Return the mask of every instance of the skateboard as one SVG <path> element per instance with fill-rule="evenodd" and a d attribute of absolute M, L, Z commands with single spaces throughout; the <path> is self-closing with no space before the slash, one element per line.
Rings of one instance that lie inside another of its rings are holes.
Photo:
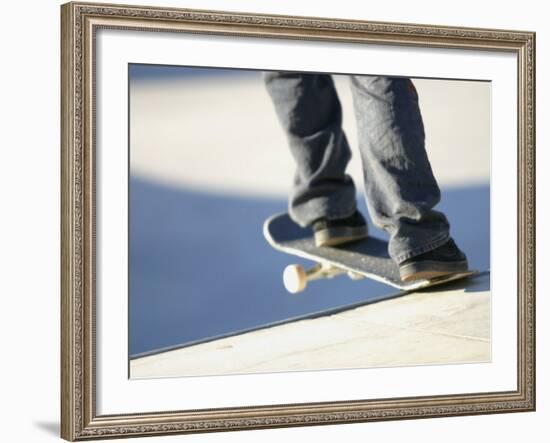
<path fill-rule="evenodd" d="M 319 247 L 315 246 L 311 229 L 301 227 L 292 221 L 288 214 L 278 214 L 270 217 L 264 222 L 263 231 L 265 238 L 272 247 L 285 253 L 313 261 L 315 265 L 306 270 L 303 266 L 295 264 L 287 266 L 283 273 L 283 280 L 285 288 L 292 293 L 302 292 L 310 281 L 346 274 L 352 279 L 356 280 L 367 278 L 389 285 L 404 291 L 410 291 L 437 285 L 471 276 L 479 272 L 473 270 L 444 276 L 428 280 L 418 280 L 407 282 L 401 281 L 398 267 L 388 254 L 387 249 L 388 245 L 386 241 L 372 237 L 334 247 Z"/>

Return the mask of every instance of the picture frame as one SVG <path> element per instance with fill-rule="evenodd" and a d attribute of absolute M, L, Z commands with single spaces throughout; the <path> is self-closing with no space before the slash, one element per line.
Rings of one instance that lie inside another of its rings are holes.
<path fill-rule="evenodd" d="M 141 436 L 345 423 L 529 411 L 535 411 L 535 39 L 533 32 L 451 27 L 447 26 L 388 23 L 305 17 L 274 16 L 257 14 L 71 2 L 61 6 L 61 79 L 62 85 L 61 108 L 61 269 L 61 437 L 70 441 L 100 438 Z M 96 97 L 98 82 L 96 66 L 97 32 L 103 28 L 124 32 L 174 33 L 211 36 L 339 43 L 368 44 L 440 50 L 469 50 L 512 54 L 516 57 L 517 77 L 517 286 L 508 289 L 514 292 L 517 303 L 516 389 L 405 397 L 348 399 L 334 401 L 266 404 L 222 407 L 210 406 L 180 410 L 169 409 L 138 412 L 131 410 L 106 414 L 98 414 L 98 391 L 97 338 L 98 276 L 97 248 L 102 234 L 98 233 L 97 212 L 103 210 L 96 190 L 102 179 L 102 172 L 97 169 Z"/>

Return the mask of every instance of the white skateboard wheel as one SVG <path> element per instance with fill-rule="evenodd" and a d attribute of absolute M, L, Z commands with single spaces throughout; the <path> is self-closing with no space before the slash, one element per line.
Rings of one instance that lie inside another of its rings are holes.
<path fill-rule="evenodd" d="M 295 265 L 288 265 L 284 270 L 283 275 L 283 279 L 284 285 L 287 291 L 291 293 L 296 293 L 300 292 L 304 290 L 307 284 L 307 275 L 305 269 L 300 265 L 293 264 Z"/>

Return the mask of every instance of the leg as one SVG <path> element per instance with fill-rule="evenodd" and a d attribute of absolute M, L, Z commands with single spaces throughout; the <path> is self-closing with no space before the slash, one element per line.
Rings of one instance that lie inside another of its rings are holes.
<path fill-rule="evenodd" d="M 306 74 L 279 72 L 268 72 L 265 76 L 266 86 L 274 104 L 277 115 L 287 135 L 292 153 L 297 165 L 293 187 L 289 201 L 289 212 L 294 221 L 303 226 L 309 225 L 320 218 L 333 219 L 342 219 L 354 213 L 356 209 L 355 188 L 352 178 L 344 173 L 351 156 L 347 140 L 341 127 L 342 119 L 341 106 L 332 79 L 329 75 Z"/>
<path fill-rule="evenodd" d="M 352 76 L 351 80 L 363 165 L 367 203 L 373 222 L 390 233 L 389 254 L 398 263 L 440 247 L 449 241 L 449 224 L 444 214 L 433 209 L 440 199 L 440 191 L 433 174 L 426 152 L 424 130 L 416 91 L 410 79 L 366 76 Z"/>

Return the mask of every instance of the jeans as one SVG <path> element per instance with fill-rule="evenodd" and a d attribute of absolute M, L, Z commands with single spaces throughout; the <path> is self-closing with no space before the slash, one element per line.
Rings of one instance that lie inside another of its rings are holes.
<path fill-rule="evenodd" d="M 350 76 L 361 157 L 363 167 L 367 206 L 373 223 L 390 233 L 388 254 L 397 263 L 439 247 L 449 239 L 449 224 L 444 214 L 433 209 L 440 200 L 441 195 L 426 153 L 424 128 L 415 87 L 410 79 L 368 76 Z M 348 217 L 356 211 L 355 185 L 352 179 L 345 171 L 352 154 L 342 127 L 342 109 L 331 75 L 278 72 L 267 72 L 265 82 L 281 124 L 287 135 L 291 151 L 297 166 L 289 202 L 289 214 L 294 221 L 302 226 L 310 225 L 319 218 L 335 219 Z"/>

